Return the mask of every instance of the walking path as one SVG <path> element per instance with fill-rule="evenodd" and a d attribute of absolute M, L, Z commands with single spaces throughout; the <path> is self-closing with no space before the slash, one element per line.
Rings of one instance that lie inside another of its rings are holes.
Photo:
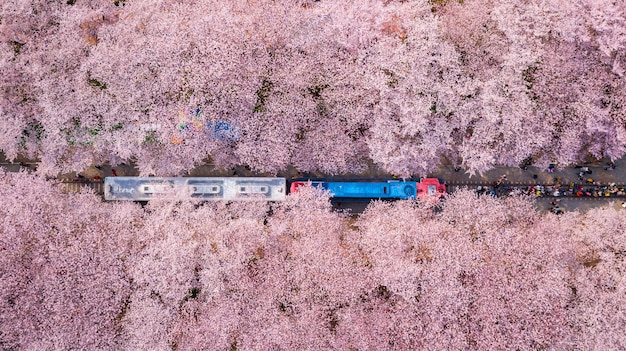
<path fill-rule="evenodd" d="M 597 162 L 593 164 L 582 164 L 579 166 L 588 167 L 592 173 L 584 175 L 584 181 L 580 181 L 579 174 L 582 168 L 577 168 L 571 167 L 563 169 L 555 168 L 554 172 L 550 173 L 531 166 L 524 170 L 520 168 L 504 167 L 497 167 L 480 175 L 470 177 L 469 175 L 461 170 L 457 172 L 450 166 L 441 166 L 436 173 L 431 174 L 443 179 L 449 184 L 488 184 L 497 181 L 502 175 L 506 175 L 508 183 L 513 184 L 526 184 L 530 185 L 537 184 L 579 184 L 586 183 L 586 180 L 590 178 L 602 185 L 606 185 L 611 183 L 622 184 L 626 184 L 626 160 L 623 159 L 615 161 L 615 170 L 605 170 L 607 163 Z"/>
<path fill-rule="evenodd" d="M 501 183 L 499 191 L 516 188 L 548 197 L 538 198 L 535 203 L 538 210 L 558 212 L 576 210 L 585 211 L 598 206 L 605 206 L 610 204 L 617 209 L 623 208 L 625 199 L 624 187 L 626 186 L 626 160 L 622 159 L 614 162 L 615 169 L 607 170 L 607 162 L 597 162 L 586 164 L 581 164 L 580 168 L 572 167 L 562 169 L 556 168 L 550 173 L 531 166 L 526 169 L 507 167 L 497 167 L 481 175 L 471 177 L 462 171 L 456 171 L 450 166 L 441 166 L 437 172 L 433 174 L 445 180 L 452 191 L 456 185 L 462 184 L 474 188 L 483 193 L 487 193 L 498 190 L 493 187 L 502 177 L 507 176 Z M 493 185 L 486 189 L 478 186 L 485 184 Z M 558 189 L 558 201 L 553 196 Z M 543 187 L 536 187 L 537 184 L 550 185 Z"/>

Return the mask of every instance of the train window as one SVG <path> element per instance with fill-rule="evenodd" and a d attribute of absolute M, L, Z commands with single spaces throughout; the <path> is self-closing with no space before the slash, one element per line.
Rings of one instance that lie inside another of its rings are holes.
<path fill-rule="evenodd" d="M 144 192 L 145 192 L 149 191 L 149 187 L 148 186 L 144 186 Z"/>
<path fill-rule="evenodd" d="M 261 188 L 260 186 L 260 192 L 262 193 L 266 193 L 268 192 L 268 188 L 266 186 L 262 186 Z"/>
<path fill-rule="evenodd" d="M 436 186 L 432 185 L 429 185 L 428 188 L 428 195 L 431 196 L 435 196 L 436 194 Z"/>
<path fill-rule="evenodd" d="M 245 193 L 246 191 L 246 187 L 240 187 L 240 192 Z"/>
<path fill-rule="evenodd" d="M 212 192 L 218 192 L 218 187 L 214 186 L 210 189 L 212 189 Z"/>

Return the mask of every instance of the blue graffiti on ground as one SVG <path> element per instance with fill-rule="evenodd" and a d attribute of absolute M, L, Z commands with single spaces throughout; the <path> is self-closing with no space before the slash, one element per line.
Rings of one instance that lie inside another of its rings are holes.
<path fill-rule="evenodd" d="M 206 127 L 208 131 L 210 137 L 218 139 L 225 139 L 229 141 L 239 140 L 238 130 L 231 122 L 223 121 L 217 121 L 215 122 L 207 122 Z"/>
<path fill-rule="evenodd" d="M 179 121 L 177 125 L 178 135 L 173 136 L 172 143 L 177 144 L 182 144 L 189 139 L 200 135 L 204 135 L 209 139 L 224 140 L 228 142 L 239 140 L 240 134 L 239 129 L 234 122 L 226 121 L 205 121 L 201 108 L 198 108 L 190 111 L 185 115 L 183 111 L 179 111 Z"/>

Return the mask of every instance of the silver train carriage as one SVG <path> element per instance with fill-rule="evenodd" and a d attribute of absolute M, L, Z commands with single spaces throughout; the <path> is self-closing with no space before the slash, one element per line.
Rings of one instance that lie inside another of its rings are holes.
<path fill-rule="evenodd" d="M 186 198 L 207 201 L 243 201 L 252 200 L 275 201 L 284 201 L 286 194 L 286 179 L 279 177 L 106 177 L 104 183 L 105 200 L 147 201 L 168 194 L 172 194 L 177 198 Z"/>

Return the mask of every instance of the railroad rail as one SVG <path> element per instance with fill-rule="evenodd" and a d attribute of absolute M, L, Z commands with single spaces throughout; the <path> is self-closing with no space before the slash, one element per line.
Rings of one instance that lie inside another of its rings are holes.
<path fill-rule="evenodd" d="M 98 181 L 99 182 L 87 181 L 82 181 L 78 182 L 70 181 L 63 181 L 58 184 L 61 186 L 61 190 L 65 193 L 79 193 L 84 192 L 85 188 L 90 189 L 96 194 L 104 196 L 104 182 Z"/>
<path fill-rule="evenodd" d="M 541 184 L 530 182 L 516 182 L 496 184 L 497 183 L 474 182 L 460 183 L 462 182 L 447 183 L 447 192 L 452 193 L 463 188 L 473 190 L 482 195 L 505 196 L 514 191 L 534 195 L 539 198 L 562 198 L 588 200 L 593 199 L 598 200 L 618 198 L 622 199 L 626 198 L 626 185 L 622 184 L 557 184 L 553 183 L 545 184 Z M 59 182 L 61 189 L 64 193 L 80 193 L 89 188 L 93 193 L 104 196 L 104 182 L 100 181 L 81 180 L 79 181 L 65 181 Z"/>

